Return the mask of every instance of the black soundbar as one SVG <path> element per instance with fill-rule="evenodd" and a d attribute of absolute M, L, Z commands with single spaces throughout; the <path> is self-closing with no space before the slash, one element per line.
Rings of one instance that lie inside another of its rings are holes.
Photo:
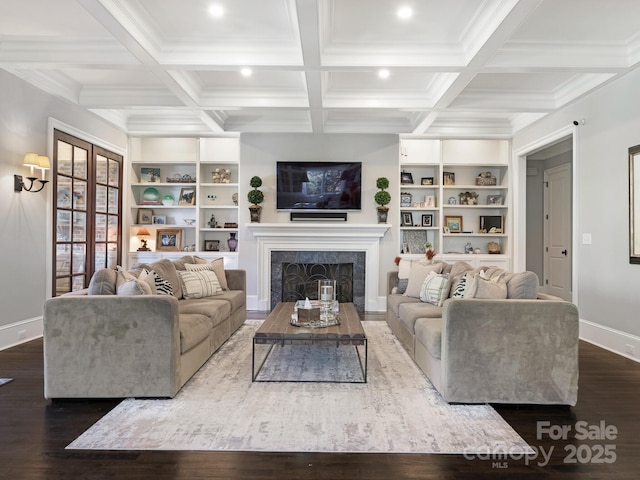
<path fill-rule="evenodd" d="M 290 221 L 347 221 L 347 212 L 290 212 Z"/>

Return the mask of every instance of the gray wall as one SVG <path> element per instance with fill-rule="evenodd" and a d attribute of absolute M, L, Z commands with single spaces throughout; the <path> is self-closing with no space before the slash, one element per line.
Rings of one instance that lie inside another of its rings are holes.
<path fill-rule="evenodd" d="M 392 185 L 399 185 L 399 169 L 398 165 L 399 139 L 398 135 L 306 134 L 241 134 L 241 150 L 240 185 L 247 185 L 251 176 L 256 175 L 262 177 L 265 197 L 261 219 L 261 223 L 289 223 L 289 212 L 278 212 L 275 207 L 275 197 L 276 185 L 275 178 L 277 161 L 359 161 L 363 162 L 362 185 L 362 212 L 348 212 L 348 223 L 365 224 L 377 223 L 376 205 L 373 199 L 376 189 L 375 185 L 377 177 L 386 176 Z M 393 261 L 398 252 L 398 239 L 392 227 L 381 241 L 380 252 L 380 266 L 379 295 L 386 295 L 386 272 L 395 268 Z M 239 267 L 253 273 L 257 264 L 257 243 L 248 231 L 244 231 L 242 241 L 242 254 L 239 260 Z M 393 227 L 399 225 L 399 199 L 391 198 L 388 223 Z M 248 295 L 257 295 L 256 275 L 249 274 L 247 281 Z M 249 210 L 241 208 L 239 213 L 241 226 L 249 221 Z"/>
<path fill-rule="evenodd" d="M 7 344 L 1 327 L 41 317 L 43 304 L 48 295 L 46 290 L 47 246 L 47 219 L 51 216 L 50 193 L 50 183 L 41 193 L 13 192 L 13 174 L 29 175 L 29 169 L 21 165 L 26 152 L 33 151 L 42 154 L 48 154 L 47 134 L 48 118 L 51 117 L 89 133 L 123 149 L 127 147 L 126 135 L 73 105 L 56 99 L 8 73 L 0 70 L 0 270 L 3 274 L 0 278 L 0 304 L 2 311 L 0 318 L 0 349 Z"/>
<path fill-rule="evenodd" d="M 574 260 L 577 265 L 577 302 L 581 319 L 635 336 L 640 335 L 640 327 L 638 287 L 640 283 L 640 265 L 629 265 L 628 211 L 628 148 L 640 143 L 640 68 L 586 97 L 545 118 L 515 135 L 513 142 L 514 150 L 521 149 L 569 126 L 575 120 L 585 119 L 584 125 L 577 126 L 577 162 L 576 169 L 577 203 L 574 208 L 577 224 L 576 234 L 580 241 L 583 233 L 592 233 L 592 245 L 578 245 Z"/>

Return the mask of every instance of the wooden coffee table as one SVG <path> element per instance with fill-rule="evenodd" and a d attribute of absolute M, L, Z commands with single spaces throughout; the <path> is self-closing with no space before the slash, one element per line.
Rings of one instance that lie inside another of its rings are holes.
<path fill-rule="evenodd" d="M 253 339 L 252 364 L 252 382 L 307 381 L 308 380 L 258 380 L 257 378 L 274 345 L 306 345 L 311 348 L 318 345 L 334 344 L 338 347 L 345 346 L 354 346 L 357 354 L 358 361 L 362 374 L 362 381 L 329 381 L 333 383 L 367 383 L 368 341 L 364 331 L 357 311 L 352 303 L 340 303 L 339 308 L 339 325 L 329 327 L 315 328 L 294 326 L 290 323 L 295 303 L 291 302 L 286 302 L 278 304 L 255 333 Z M 268 352 L 256 368 L 256 345 L 271 345 Z M 361 355 L 360 348 L 364 348 L 364 360 Z"/>

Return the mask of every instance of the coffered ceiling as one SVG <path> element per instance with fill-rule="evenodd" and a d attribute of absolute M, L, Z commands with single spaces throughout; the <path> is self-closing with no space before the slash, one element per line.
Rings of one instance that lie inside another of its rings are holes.
<path fill-rule="evenodd" d="M 453 136 L 510 136 L 516 131 L 637 66 L 640 59 L 640 0 L 125 0 L 1 0 L 0 5 L 0 67 L 43 90 L 89 110 L 131 135 L 209 135 L 225 132 L 393 133 Z M 408 19 L 397 15 L 401 7 L 411 8 Z M 208 12 L 214 4 L 224 11 L 219 17 Z"/>

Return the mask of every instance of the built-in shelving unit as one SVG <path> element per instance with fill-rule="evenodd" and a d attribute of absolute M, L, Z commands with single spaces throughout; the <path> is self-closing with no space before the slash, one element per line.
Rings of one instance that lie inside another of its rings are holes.
<path fill-rule="evenodd" d="M 176 258 L 188 253 L 205 257 L 224 256 L 226 265 L 236 266 L 240 244 L 233 251 L 227 240 L 232 237 L 238 240 L 239 145 L 239 136 L 216 138 L 135 138 L 131 140 L 131 157 L 128 174 L 129 193 L 127 203 L 130 264 L 140 261 L 146 262 L 161 258 Z M 147 241 L 150 251 L 139 251 L 143 238 Z M 141 227 L 146 228 L 150 235 L 146 237 L 139 237 L 138 233 Z M 162 245 L 164 239 L 170 245 Z"/>
<path fill-rule="evenodd" d="M 471 263 L 510 266 L 509 203 L 509 144 L 507 140 L 437 139 L 401 138 L 399 159 L 400 183 L 398 190 L 400 221 L 399 250 L 403 256 L 424 257 L 425 243 L 430 242 L 440 258 L 453 261 L 462 258 Z M 467 254 L 470 249 L 474 255 Z"/>

